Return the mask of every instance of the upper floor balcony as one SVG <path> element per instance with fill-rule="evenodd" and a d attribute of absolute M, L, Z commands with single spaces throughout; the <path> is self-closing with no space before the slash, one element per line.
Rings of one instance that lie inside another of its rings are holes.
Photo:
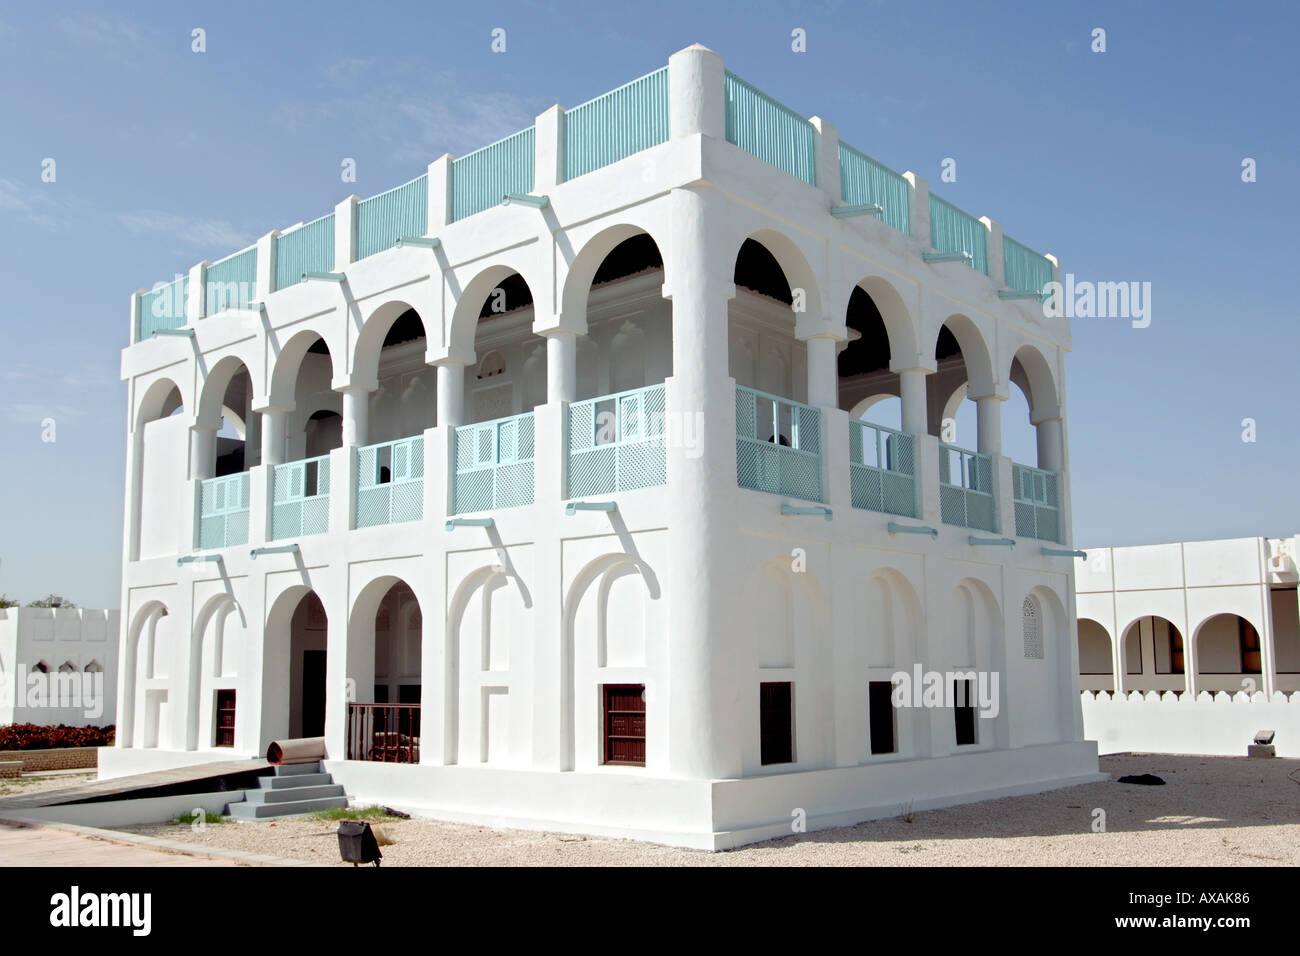
<path fill-rule="evenodd" d="M 656 72 L 573 110 L 548 110 L 531 128 L 463 158 L 441 157 L 418 179 L 367 200 L 345 199 L 332 214 L 263 238 L 253 246 L 132 299 L 135 344 L 123 357 L 132 392 L 128 559 L 190 551 L 283 546 L 313 538 L 489 517 L 577 503 L 605 507 L 673 486 L 674 462 L 701 456 L 737 500 L 797 521 L 813 514 L 851 523 L 875 514 L 889 534 L 965 529 L 965 534 L 1062 543 L 1069 535 L 1061 376 L 1068 333 L 1047 328 L 1031 309 L 1057 266 L 934 195 L 919 176 L 897 174 L 844 143 L 825 121 L 804 119 L 726 71 L 715 54 L 693 47 Z M 1002 405 L 1020 393 L 1038 452 L 1032 467 L 1002 455 Z M 978 421 L 976 448 L 953 447 L 948 425 L 973 406 Z M 697 188 L 709 176 L 728 189 Z"/>

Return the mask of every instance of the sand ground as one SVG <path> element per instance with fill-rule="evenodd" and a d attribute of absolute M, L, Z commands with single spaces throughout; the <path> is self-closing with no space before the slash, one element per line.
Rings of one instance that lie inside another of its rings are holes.
<path fill-rule="evenodd" d="M 393 843 L 383 847 L 385 866 L 600 865 L 701 866 L 756 865 L 984 866 L 1235 865 L 1294 866 L 1300 863 L 1300 760 L 1126 754 L 1101 757 L 1101 768 L 1112 780 L 1034 795 L 1002 799 L 783 838 L 724 852 L 710 853 L 626 841 L 448 823 L 425 819 L 387 820 L 374 825 Z M 338 865 L 337 822 L 301 817 L 275 821 L 226 823 L 201 829 L 161 824 L 122 829 L 169 839 Z M 1116 783 L 1118 775 L 1151 772 L 1167 780 L 1165 786 L 1146 787 Z M 1096 808 L 1105 811 L 1105 832 L 1093 832 Z"/>

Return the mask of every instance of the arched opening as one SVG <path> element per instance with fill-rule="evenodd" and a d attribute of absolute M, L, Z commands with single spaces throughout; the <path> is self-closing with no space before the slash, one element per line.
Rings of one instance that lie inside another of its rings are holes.
<path fill-rule="evenodd" d="M 1103 625 L 1092 619 L 1078 618 L 1077 631 L 1080 690 L 1113 692 L 1115 688 L 1113 655 L 1111 637 Z"/>
<path fill-rule="evenodd" d="M 284 592 L 274 601 L 268 614 L 263 643 L 262 704 L 262 726 L 257 752 L 263 752 L 273 740 L 319 737 L 324 735 L 327 702 L 326 676 L 328 621 L 324 605 L 315 591 L 304 585 L 297 585 Z"/>
<path fill-rule="evenodd" d="M 238 695 L 236 658 L 243 626 L 242 613 L 232 596 L 222 593 L 208 600 L 198 612 L 191 637 L 188 682 L 188 712 L 186 716 L 186 749 L 191 750 L 220 746 L 234 746 L 236 741 L 236 704 Z"/>
<path fill-rule="evenodd" d="M 179 388 L 171 379 L 155 380 L 146 390 L 137 410 L 131 445 L 133 470 L 129 551 L 132 560 L 177 553 L 176 527 L 182 519 L 181 504 L 188 496 L 184 493 L 189 436 L 188 422 Z"/>
<path fill-rule="evenodd" d="M 237 357 L 227 356 L 216 363 L 203 381 L 191 453 L 191 476 L 200 479 L 219 478 L 244 472 L 254 464 L 248 450 L 248 424 L 253 414 L 254 398 L 252 380 L 248 367 Z"/>
<path fill-rule="evenodd" d="M 330 478 L 329 453 L 342 446 L 341 396 L 332 389 L 334 359 L 324 338 L 307 329 L 291 337 L 281 349 L 272 373 L 270 408 L 259 418 L 273 461 L 271 516 L 271 541 L 325 532 L 328 528 Z"/>
<path fill-rule="evenodd" d="M 952 673 L 951 683 L 944 687 L 945 695 L 951 694 L 953 723 L 954 740 L 958 751 L 965 747 L 1003 749 L 1009 746 L 1009 716 L 1007 703 L 1013 691 L 1005 685 L 1007 678 L 1005 644 L 1001 612 L 994 594 L 984 582 L 969 577 L 958 584 L 949 607 L 950 631 L 946 649 L 948 665 L 944 670 Z"/>
<path fill-rule="evenodd" d="M 436 371 L 424 362 L 427 346 L 426 329 L 420 314 L 408 306 L 395 316 L 384 335 L 378 354 L 377 373 L 378 388 L 369 396 L 369 422 L 367 444 L 384 443 L 422 436 L 426 429 L 433 427 L 436 417 Z M 382 308 L 370 321 L 384 321 Z"/>
<path fill-rule="evenodd" d="M 395 577 L 386 577 L 368 584 L 357 598 L 350 617 L 348 643 L 348 680 L 355 689 L 354 699 L 348 703 L 346 759 L 417 764 L 420 758 L 421 671 L 423 647 L 423 617 L 417 598 L 407 583 Z"/>
<path fill-rule="evenodd" d="M 1240 615 L 1229 613 L 1221 613 L 1208 618 L 1195 631 L 1195 661 L 1197 690 L 1213 692 L 1224 691 L 1230 692 L 1262 690 L 1263 663 L 1260 633 L 1253 623 Z"/>
<path fill-rule="evenodd" d="M 748 237 L 737 252 L 733 273 L 737 293 L 728 306 L 730 372 L 738 386 L 801 402 L 807 399 L 807 368 L 806 351 L 795 337 L 794 296 L 789 279 L 779 260 L 764 242 Z M 782 415 L 779 431 L 789 444 L 789 412 L 787 408 Z M 773 440 L 769 424 L 763 440 Z M 772 421 L 771 416 L 762 416 L 766 424 Z"/>
<path fill-rule="evenodd" d="M 165 664 L 159 666 L 165 658 L 166 634 L 159 631 L 168 614 L 167 608 L 161 602 L 153 601 L 143 606 L 136 614 L 129 628 L 121 665 L 122 681 L 122 698 L 119 705 L 119 724 L 117 738 L 121 747 L 158 747 L 161 739 L 165 744 L 166 713 L 168 690 L 154 681 L 165 672 Z"/>
<path fill-rule="evenodd" d="M 486 271 L 468 286 L 465 294 L 477 300 L 477 310 L 474 329 L 474 351 L 477 361 L 465 371 L 465 422 L 470 424 L 494 421 L 529 412 L 547 400 L 546 341 L 533 331 L 535 314 L 533 293 L 523 276 L 505 266 L 497 266 Z"/>
<path fill-rule="evenodd" d="M 1120 656 L 1124 669 L 1124 691 L 1171 691 L 1181 695 L 1186 688 L 1184 636 L 1179 628 L 1166 618 L 1148 614 L 1135 620 L 1124 630 L 1120 646 Z"/>

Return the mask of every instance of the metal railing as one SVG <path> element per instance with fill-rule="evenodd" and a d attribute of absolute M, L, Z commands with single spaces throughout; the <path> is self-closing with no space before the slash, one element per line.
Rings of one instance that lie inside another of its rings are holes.
<path fill-rule="evenodd" d="M 812 185 L 816 185 L 815 130 L 805 118 L 728 71 L 724 77 L 724 85 L 726 136 L 728 142 Z"/>
<path fill-rule="evenodd" d="M 237 474 L 200 480 L 198 492 L 199 520 L 198 524 L 197 547 L 201 549 L 219 549 L 248 543 L 250 521 L 249 472 L 242 472 Z"/>
<path fill-rule="evenodd" d="M 1012 471 L 1015 518 L 1015 532 L 1017 536 L 1057 542 L 1061 542 L 1058 484 L 1058 478 L 1054 472 L 1013 463 Z"/>
<path fill-rule="evenodd" d="M 741 386 L 736 386 L 736 442 L 737 482 L 740 487 L 819 502 L 823 500 L 821 464 L 821 413 L 819 408 Z"/>
<path fill-rule="evenodd" d="M 838 148 L 842 201 L 849 205 L 877 205 L 881 207 L 880 221 L 905 234 L 910 234 L 909 205 L 909 184 L 902 176 L 863 153 L 842 142 Z"/>
<path fill-rule="evenodd" d="M 535 156 L 535 127 L 530 127 L 502 140 L 452 161 L 452 220 L 457 221 L 501 203 L 507 193 L 529 193 L 533 189 Z"/>
<path fill-rule="evenodd" d="M 420 747 L 420 704 L 372 704 L 348 703 L 346 759 L 414 764 L 419 763 Z"/>
<path fill-rule="evenodd" d="M 332 272 L 335 263 L 334 212 L 286 232 L 275 239 L 275 290 L 284 289 L 301 282 L 304 272 Z"/>
<path fill-rule="evenodd" d="M 1052 264 L 1045 257 L 1026 246 L 1004 235 L 1003 240 L 1004 274 L 1006 286 L 1017 291 L 1043 293 L 1052 279 Z"/>
<path fill-rule="evenodd" d="M 355 525 L 358 529 L 419 520 L 423 517 L 424 441 L 423 435 L 357 448 L 356 455 Z"/>
<path fill-rule="evenodd" d="M 988 275 L 987 238 L 987 228 L 980 220 L 930 192 L 931 247 L 938 251 L 946 253 L 967 252 L 973 257 L 968 265 L 980 272 Z"/>
<path fill-rule="evenodd" d="M 942 523 L 992 532 L 996 531 L 996 510 L 993 489 L 993 468 L 991 456 L 974 452 L 941 442 L 939 446 L 940 492 L 941 519 Z"/>
<path fill-rule="evenodd" d="M 563 114 L 564 178 L 570 180 L 666 141 L 669 136 L 669 100 L 668 71 L 665 67 L 567 111 Z"/>
<path fill-rule="evenodd" d="M 329 530 L 330 457 L 326 455 L 273 466 L 272 476 L 271 541 L 324 533 Z"/>
<path fill-rule="evenodd" d="M 665 408 L 665 385 L 659 384 L 569 404 L 567 408 L 566 439 L 568 458 L 566 499 L 665 485 L 666 481 Z"/>
<path fill-rule="evenodd" d="M 455 428 L 455 470 L 452 499 L 452 515 L 532 504 L 534 497 L 534 419 L 532 411 L 519 415 Z"/>
<path fill-rule="evenodd" d="M 850 420 L 850 479 L 851 505 L 856 508 L 909 517 L 918 517 L 915 469 L 914 437 L 907 433 L 857 420 Z"/>
<path fill-rule="evenodd" d="M 357 258 L 361 259 L 393 247 L 398 240 L 424 236 L 428 227 L 428 178 L 427 173 L 409 182 L 357 203 Z"/>

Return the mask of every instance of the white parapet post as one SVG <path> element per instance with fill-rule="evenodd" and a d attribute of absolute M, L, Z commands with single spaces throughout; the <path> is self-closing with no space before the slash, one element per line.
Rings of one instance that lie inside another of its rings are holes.
<path fill-rule="evenodd" d="M 924 248 L 932 248 L 931 234 L 929 188 L 927 180 L 910 171 L 903 173 L 903 177 L 909 184 L 909 230 L 912 238 L 921 242 Z"/>
<path fill-rule="evenodd" d="M 986 227 L 986 250 L 988 274 L 997 289 L 1006 288 L 1003 236 L 1003 228 L 1001 224 L 994 221 L 987 217 L 981 217 L 979 221 Z"/>
<path fill-rule="evenodd" d="M 428 212 L 428 236 L 439 235 L 445 226 L 452 222 L 453 210 L 453 157 L 449 154 L 443 154 L 428 166 L 427 192 Z"/>
<path fill-rule="evenodd" d="M 205 260 L 192 267 L 189 273 L 189 285 L 185 308 L 186 325 L 193 325 L 206 316 L 206 272 L 210 263 Z"/>
<path fill-rule="evenodd" d="M 839 154 L 839 140 L 837 128 L 821 118 L 814 116 L 808 121 L 817 131 L 815 142 L 816 185 L 826 193 L 833 203 L 840 203 L 842 199 Z"/>
<path fill-rule="evenodd" d="M 543 195 L 563 181 L 565 160 L 563 130 L 564 110 L 556 104 L 535 119 L 534 151 L 534 193 Z"/>
<path fill-rule="evenodd" d="M 335 249 L 334 271 L 343 272 L 347 266 L 356 261 L 357 255 L 357 206 L 361 197 L 351 195 L 336 205 L 334 229 Z"/>
<path fill-rule="evenodd" d="M 700 44 L 694 44 L 670 56 L 669 60 L 670 116 L 670 138 L 677 139 L 700 134 L 725 140 L 726 124 L 724 89 L 725 66 L 722 57 Z"/>
<path fill-rule="evenodd" d="M 275 280 L 277 264 L 276 260 L 279 230 L 272 230 L 258 239 L 256 245 L 256 275 L 254 297 L 256 301 L 265 302 L 268 296 L 275 291 Z"/>

